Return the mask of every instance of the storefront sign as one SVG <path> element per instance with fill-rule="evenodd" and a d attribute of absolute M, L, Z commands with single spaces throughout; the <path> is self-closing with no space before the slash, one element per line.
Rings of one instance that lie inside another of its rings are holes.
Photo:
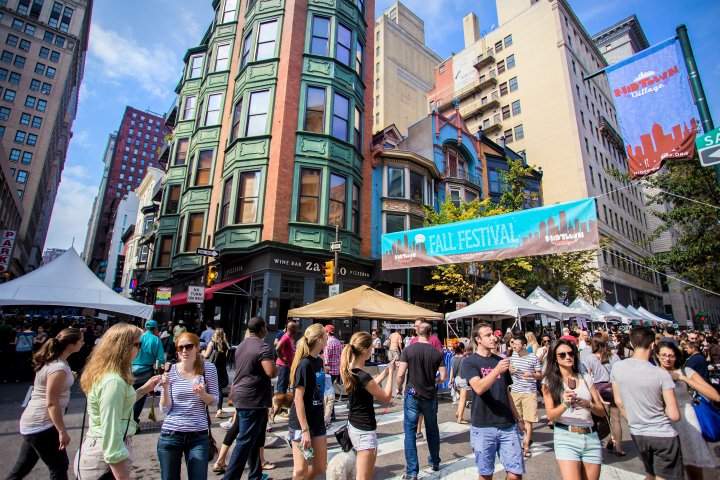
<path fill-rule="evenodd" d="M 187 298 L 187 303 L 204 303 L 204 296 L 205 288 L 202 286 L 192 286 L 192 285 L 188 287 Z"/>
<path fill-rule="evenodd" d="M 0 230 L 0 273 L 9 271 L 12 260 L 13 249 L 17 234 L 15 230 Z"/>
<path fill-rule="evenodd" d="M 155 305 L 170 305 L 171 303 L 172 289 L 169 287 L 157 287 L 156 298 Z"/>
<path fill-rule="evenodd" d="M 507 214 L 386 234 L 382 235 L 382 270 L 389 270 L 413 267 L 430 266 L 478 261 L 497 260 L 528 256 L 562 253 L 599 248 L 599 240 L 595 199 L 590 198 L 576 201 L 514 212 Z"/>

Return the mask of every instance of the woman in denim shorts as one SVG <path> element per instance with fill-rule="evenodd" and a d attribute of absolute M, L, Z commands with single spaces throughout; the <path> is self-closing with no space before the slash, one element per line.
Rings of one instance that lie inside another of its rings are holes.
<path fill-rule="evenodd" d="M 377 427 L 374 408 L 374 398 L 383 403 L 390 403 L 392 397 L 393 375 L 395 367 L 395 361 L 391 362 L 384 371 L 373 378 L 362 369 L 371 355 L 373 338 L 366 332 L 357 332 L 351 338 L 349 343 L 343 348 L 340 367 L 340 374 L 345 388 L 348 393 L 349 414 L 348 419 L 348 432 L 354 448 L 357 453 L 356 466 L 356 480 L 369 480 L 373 478 L 378 443 L 376 431 Z M 388 377 L 383 389 L 378 385 Z"/>
<path fill-rule="evenodd" d="M 548 419 L 554 423 L 554 447 L 556 458 L 563 480 L 599 480 L 602 461 L 602 446 L 592 419 L 592 414 L 599 416 L 605 415 L 602 400 L 589 375 L 580 375 L 579 370 L 579 357 L 577 347 L 571 342 L 560 338 L 552 347 L 547 357 L 547 366 L 542 388 Z"/>

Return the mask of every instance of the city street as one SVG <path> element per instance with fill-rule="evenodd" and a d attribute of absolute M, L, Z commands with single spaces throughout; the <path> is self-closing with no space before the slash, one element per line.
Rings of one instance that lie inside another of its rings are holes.
<path fill-rule="evenodd" d="M 468 425 L 460 425 L 454 422 L 454 407 L 447 398 L 440 403 L 439 416 L 442 468 L 438 473 L 430 473 L 429 468 L 422 469 L 420 479 L 463 479 L 476 478 L 477 473 L 469 445 Z M 378 407 L 376 411 L 380 444 L 375 479 L 399 479 L 404 471 L 402 420 L 402 405 L 398 403 L 389 409 Z M 0 405 L 0 449 L 4 454 L 5 461 L 0 463 L 0 477 L 7 475 L 17 455 L 20 437 L 17 431 L 17 419 L 21 412 L 20 404 L 25 392 L 24 386 L 3 386 L 7 394 L 3 396 Z M 527 479 L 549 479 L 560 478 L 552 450 L 552 433 L 543 420 L 534 435 L 532 450 L 533 456 L 527 463 Z M 267 472 L 273 479 L 291 479 L 292 461 L 289 449 L 284 441 L 286 430 L 286 421 L 278 416 L 278 422 L 268 435 L 265 452 L 267 460 L 275 464 L 277 468 Z M 134 474 L 136 478 L 159 479 L 159 465 L 155 454 L 158 435 L 156 431 L 152 433 L 142 433 L 133 438 L 133 450 Z M 608 454 L 604 460 L 601 479 L 639 480 L 644 478 L 642 464 L 635 452 L 631 441 L 626 437 L 623 442 L 628 455 L 622 459 Z M 75 386 L 66 421 L 72 440 L 69 453 L 74 456 L 78 443 L 82 418 L 83 399 Z M 47 469 L 40 463 L 27 478 L 34 480 L 47 479 Z M 426 467 L 427 449 L 424 440 L 418 439 L 418 450 L 421 467 Z M 347 417 L 347 408 L 342 401 L 336 409 L 339 426 Z M 332 435 L 328 441 L 329 459 L 340 450 Z M 218 445 L 222 442 L 224 432 L 215 421 L 213 433 Z M 495 478 L 501 479 L 505 478 L 502 466 L 497 463 Z M 142 423 L 146 421 L 149 410 L 149 401 L 141 418 Z M 211 471 L 208 478 L 219 478 Z"/>

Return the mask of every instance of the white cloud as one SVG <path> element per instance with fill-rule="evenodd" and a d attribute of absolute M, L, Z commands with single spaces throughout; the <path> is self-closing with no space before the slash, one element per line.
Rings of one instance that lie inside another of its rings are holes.
<path fill-rule="evenodd" d="M 87 228 L 87 223 L 89 219 L 94 199 L 97 193 L 97 179 L 91 177 L 86 168 L 80 165 L 68 165 L 64 169 L 58 193 L 54 207 L 45 244 L 45 248 L 69 248 L 73 243 L 76 250 L 81 253 L 84 244 Z"/>
<path fill-rule="evenodd" d="M 79 130 L 78 132 L 74 132 L 71 141 L 71 143 L 78 147 L 83 148 L 89 148 L 93 146 L 92 142 L 90 140 L 90 133 L 86 130 Z"/>
<path fill-rule="evenodd" d="M 114 82 L 136 81 L 144 90 L 157 97 L 166 98 L 179 74 L 180 60 L 177 54 L 169 47 L 162 45 L 141 45 L 133 38 L 126 37 L 115 31 L 105 28 L 98 23 L 93 23 L 91 29 L 89 47 L 91 58 L 100 62 L 99 71 L 108 79 Z"/>

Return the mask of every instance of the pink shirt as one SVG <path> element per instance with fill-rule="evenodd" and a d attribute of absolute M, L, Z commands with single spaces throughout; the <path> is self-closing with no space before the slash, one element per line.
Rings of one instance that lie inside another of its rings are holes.
<path fill-rule="evenodd" d="M 295 353 L 296 348 L 295 346 L 295 342 L 286 332 L 281 338 L 278 344 L 277 348 L 278 356 L 276 362 L 277 366 L 289 367 L 291 366 Z"/>

